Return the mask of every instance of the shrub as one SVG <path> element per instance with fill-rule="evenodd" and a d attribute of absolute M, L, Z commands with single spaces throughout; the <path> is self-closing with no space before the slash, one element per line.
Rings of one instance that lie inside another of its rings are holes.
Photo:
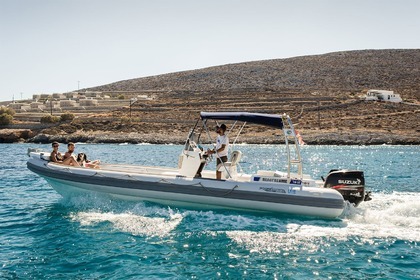
<path fill-rule="evenodd" d="M 8 125 L 12 123 L 13 121 L 13 117 L 10 115 L 5 113 L 1 113 L 3 114 L 0 114 L 0 125 Z"/>
<path fill-rule="evenodd" d="M 67 121 L 71 121 L 75 118 L 74 114 L 67 112 L 62 114 L 61 113 L 60 120 L 60 121 L 64 122 Z"/>
<path fill-rule="evenodd" d="M 124 98 L 125 100 L 125 96 L 121 94 L 119 95 L 118 95 L 117 99 L 123 100 Z"/>
<path fill-rule="evenodd" d="M 7 107 L 1 106 L 0 109 L 0 125 L 8 125 L 12 123 L 13 121 L 13 116 L 15 113 L 16 112 L 12 109 Z"/>
<path fill-rule="evenodd" d="M 60 121 L 60 117 L 50 115 L 46 115 L 42 117 L 41 116 L 40 122 L 43 123 L 56 123 Z"/>
<path fill-rule="evenodd" d="M 2 114 L 6 114 L 8 115 L 13 116 L 15 115 L 15 111 L 11 108 L 6 107 L 2 106 L 0 108 L 0 115 Z"/>
<path fill-rule="evenodd" d="M 131 122 L 130 118 L 126 117 L 121 117 L 120 121 L 121 119 L 121 123 L 130 123 Z"/>

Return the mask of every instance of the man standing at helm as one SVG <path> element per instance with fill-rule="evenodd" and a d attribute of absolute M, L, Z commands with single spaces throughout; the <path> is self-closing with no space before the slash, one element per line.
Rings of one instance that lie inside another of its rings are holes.
<path fill-rule="evenodd" d="M 217 179 L 220 180 L 223 172 L 218 170 L 222 170 L 223 166 L 222 162 L 227 162 L 228 159 L 227 154 L 228 156 L 228 151 L 229 141 L 228 137 L 225 133 L 227 128 L 225 124 L 221 124 L 220 126 L 216 126 L 216 131 L 219 135 L 218 134 L 216 142 L 216 146 L 213 150 L 208 150 L 208 154 L 216 154 L 217 159 L 216 176 Z"/>

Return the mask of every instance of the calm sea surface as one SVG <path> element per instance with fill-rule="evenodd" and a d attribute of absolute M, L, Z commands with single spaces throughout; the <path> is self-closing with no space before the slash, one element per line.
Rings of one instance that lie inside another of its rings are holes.
<path fill-rule="evenodd" d="M 0 279 L 420 279 L 420 146 L 305 146 L 302 151 L 304 162 L 304 171 L 317 178 L 338 167 L 364 170 L 367 184 L 373 195 L 373 200 L 362 204 L 357 209 L 350 207 L 340 219 L 329 220 L 288 215 L 264 215 L 231 211 L 200 211 L 167 207 L 155 204 L 116 201 L 94 195 L 64 200 L 41 178 L 26 169 L 27 147 L 49 149 L 51 145 L 23 144 L 0 144 Z M 106 145 L 76 144 L 76 152 L 86 152 L 90 158 L 110 162 L 176 166 L 181 145 Z M 259 145 L 242 145 L 236 147 L 245 154 L 240 164 L 244 170 L 250 172 L 260 169 L 281 170 L 284 165 L 282 150 L 275 146 Z M 61 145 L 63 153 L 66 145 Z"/>

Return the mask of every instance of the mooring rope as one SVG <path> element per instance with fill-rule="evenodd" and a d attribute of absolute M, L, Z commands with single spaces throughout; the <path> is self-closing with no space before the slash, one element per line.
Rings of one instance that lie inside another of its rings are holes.
<path fill-rule="evenodd" d="M 217 193 L 208 189 L 208 188 L 201 184 L 201 182 L 197 184 L 195 184 L 200 186 L 208 192 L 212 194 L 212 195 L 216 195 L 220 197 L 223 197 L 228 195 L 234 191 L 234 190 L 240 186 L 236 185 L 231 189 L 224 193 L 220 194 Z"/>
<path fill-rule="evenodd" d="M 172 184 L 176 185 L 174 183 L 165 179 L 161 179 L 155 183 L 161 183 Z"/>

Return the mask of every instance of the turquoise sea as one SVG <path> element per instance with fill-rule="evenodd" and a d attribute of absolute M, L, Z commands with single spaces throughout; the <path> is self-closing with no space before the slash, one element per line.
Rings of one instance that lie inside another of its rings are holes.
<path fill-rule="evenodd" d="M 318 178 L 336 167 L 364 170 L 367 184 L 374 200 L 362 204 L 357 208 L 349 207 L 339 219 L 326 219 L 281 215 L 266 215 L 232 211 L 204 211 L 169 207 L 150 203 L 137 203 L 111 200 L 105 196 L 93 195 L 64 200 L 41 178 L 26 169 L 27 147 L 49 149 L 51 145 L 31 144 L 0 144 L 0 279 L 420 279 L 420 146 L 303 146 L 304 172 Z M 110 162 L 176 166 L 181 145 L 76 144 L 76 152 L 86 152 L 90 158 Z M 251 172 L 261 168 L 282 170 L 284 157 L 281 148 L 269 145 L 241 145 L 236 148 L 244 153 L 241 163 L 242 169 Z M 64 153 L 65 144 L 59 148 Z"/>

